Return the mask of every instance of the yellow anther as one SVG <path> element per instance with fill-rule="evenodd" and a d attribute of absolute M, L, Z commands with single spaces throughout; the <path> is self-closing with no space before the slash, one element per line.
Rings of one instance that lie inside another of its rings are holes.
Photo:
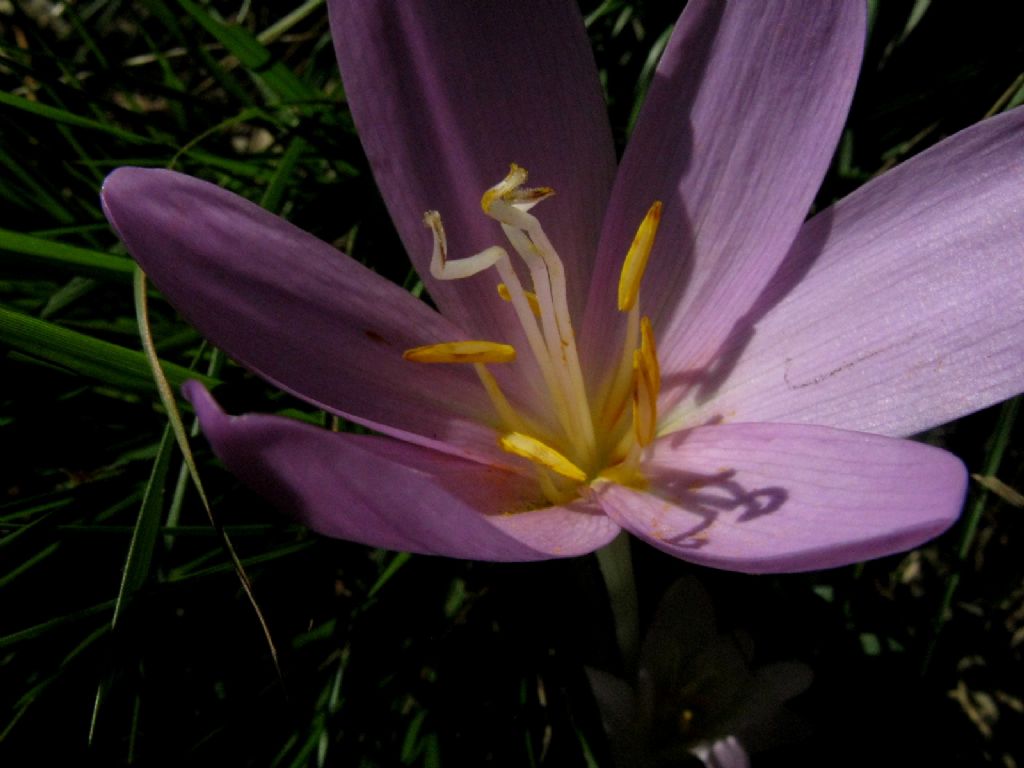
<path fill-rule="evenodd" d="M 635 383 L 633 391 L 633 428 L 636 441 L 642 448 L 649 445 L 653 440 L 656 429 L 656 402 L 653 396 L 653 383 L 650 379 L 650 372 L 643 364 L 641 351 L 637 349 L 634 353 L 634 363 Z"/>
<path fill-rule="evenodd" d="M 535 293 L 523 290 L 523 292 L 529 304 L 531 311 L 535 316 L 540 317 L 541 312 L 539 302 Z M 498 283 L 497 288 L 498 294 L 504 301 L 509 302 L 512 300 L 511 294 L 505 283 Z"/>
<path fill-rule="evenodd" d="M 654 201 L 637 230 L 622 267 L 618 290 L 618 310 L 627 312 L 635 305 L 639 294 L 640 286 L 655 239 L 661 215 L 662 205 L 661 201 Z"/>
<path fill-rule="evenodd" d="M 651 324 L 649 317 L 643 316 L 641 320 L 641 341 L 640 352 L 644 368 L 649 372 L 649 377 L 653 385 L 653 396 L 656 398 L 660 392 L 660 368 L 655 341 Z"/>
<path fill-rule="evenodd" d="M 587 479 L 585 472 L 557 450 L 535 438 L 518 432 L 511 432 L 501 437 L 499 442 L 503 450 L 527 459 L 570 479 L 579 482 L 583 482 Z"/>
<path fill-rule="evenodd" d="M 660 368 L 657 357 L 653 333 L 649 318 L 645 316 L 641 319 L 641 348 L 634 350 L 633 365 L 634 369 L 633 420 L 634 434 L 638 444 L 643 447 L 651 443 L 655 436 L 657 425 L 657 400 L 660 389 Z"/>
<path fill-rule="evenodd" d="M 442 343 L 418 347 L 403 352 L 403 359 L 423 363 L 504 363 L 514 361 L 516 357 L 516 350 L 510 345 L 493 342 L 474 340 Z"/>
<path fill-rule="evenodd" d="M 512 163 L 508 174 L 502 181 L 488 189 L 481 198 L 481 206 L 484 212 L 488 213 L 492 205 L 496 199 L 504 199 L 525 183 L 527 179 L 527 172 L 524 168 Z"/>

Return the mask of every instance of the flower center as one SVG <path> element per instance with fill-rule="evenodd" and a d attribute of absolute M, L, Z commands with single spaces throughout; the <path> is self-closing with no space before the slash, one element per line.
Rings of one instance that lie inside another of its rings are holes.
<path fill-rule="evenodd" d="M 623 264 L 618 287 L 618 311 L 625 315 L 625 342 L 618 360 L 588 394 L 581 367 L 571 318 L 563 263 L 530 208 L 555 193 L 549 187 L 526 188 L 527 171 L 513 164 L 507 177 L 484 193 L 481 203 L 484 213 L 499 222 L 512 248 L 526 265 L 532 291 L 524 288 L 506 250 L 496 245 L 465 259 L 449 260 L 446 237 L 439 213 L 430 210 L 423 219 L 433 232 L 434 245 L 430 271 L 439 280 L 463 279 L 494 267 L 501 280 L 497 287 L 500 298 L 511 303 L 541 375 L 551 408 L 537 408 L 528 413 L 511 405 L 486 365 L 515 363 L 518 351 L 508 344 L 479 340 L 438 343 L 405 351 L 404 359 L 424 363 L 472 363 L 500 421 L 499 443 L 504 450 L 529 461 L 548 500 L 560 504 L 578 496 L 583 486 L 599 477 L 633 485 L 644 482 L 637 468 L 641 450 L 655 438 L 660 374 L 651 322 L 639 310 L 640 286 L 660 220 L 661 202 L 654 202 L 639 227 Z"/>

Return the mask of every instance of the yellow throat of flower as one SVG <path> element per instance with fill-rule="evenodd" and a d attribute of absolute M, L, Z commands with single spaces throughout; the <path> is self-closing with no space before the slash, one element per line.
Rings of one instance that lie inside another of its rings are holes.
<path fill-rule="evenodd" d="M 525 414 L 511 405 L 488 369 L 487 364 L 515 364 L 517 350 L 508 344 L 482 340 L 446 342 L 410 349 L 403 354 L 406 360 L 423 363 L 472 363 L 494 407 L 499 421 L 501 449 L 529 461 L 545 496 L 552 503 L 564 503 L 578 496 L 588 484 L 600 478 L 639 487 L 645 482 L 638 468 L 640 453 L 656 436 L 660 372 L 651 322 L 639 312 L 640 287 L 660 220 L 662 204 L 654 201 L 639 227 L 623 263 L 618 287 L 617 308 L 625 317 L 625 340 L 621 356 L 588 394 L 581 367 L 569 309 L 563 263 L 530 208 L 554 193 L 549 187 L 526 188 L 527 170 L 513 164 L 507 177 L 484 193 L 481 203 L 484 213 L 499 222 L 513 249 L 526 263 L 532 290 L 524 288 L 505 248 L 495 245 L 471 257 L 449 260 L 446 237 L 439 213 L 431 211 L 423 216 L 435 239 L 430 273 L 439 280 L 462 279 L 494 267 L 501 280 L 496 289 L 500 298 L 511 303 L 540 372 L 551 407 Z M 553 412 L 556 423 L 546 425 L 535 414 Z"/>

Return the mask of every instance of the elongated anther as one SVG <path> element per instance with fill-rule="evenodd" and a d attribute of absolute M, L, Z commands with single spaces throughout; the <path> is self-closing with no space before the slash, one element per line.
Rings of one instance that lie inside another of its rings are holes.
<path fill-rule="evenodd" d="M 523 457 L 574 481 L 583 482 L 587 479 L 585 472 L 558 451 L 540 440 L 518 432 L 511 432 L 501 437 L 499 442 L 504 451 Z"/>
<path fill-rule="evenodd" d="M 516 349 L 510 345 L 493 342 L 472 340 L 442 343 L 418 347 L 407 350 L 403 353 L 403 358 L 408 361 L 424 363 L 505 363 L 514 361 L 516 357 Z"/>
<path fill-rule="evenodd" d="M 618 309 L 624 312 L 630 310 L 636 303 L 639 294 L 640 286 L 655 239 L 661 215 L 662 205 L 661 201 L 654 201 L 637 230 L 622 267 L 618 289 Z"/>
<path fill-rule="evenodd" d="M 661 379 L 652 327 L 648 317 L 641 317 L 641 345 L 634 352 L 633 424 L 636 441 L 643 448 L 653 441 L 657 428 L 657 401 L 660 390 Z"/>
<path fill-rule="evenodd" d="M 635 439 L 639 446 L 645 447 L 653 441 L 656 432 L 657 422 L 656 396 L 652 379 L 652 371 L 645 365 L 641 351 L 637 349 L 634 353 L 634 368 L 636 380 L 633 392 L 633 426 Z"/>
<path fill-rule="evenodd" d="M 640 352 L 644 368 L 649 372 L 648 376 L 653 386 L 653 395 L 656 399 L 660 391 L 661 378 L 660 371 L 660 366 L 657 355 L 657 351 L 651 321 L 646 315 L 641 318 L 641 341 Z"/>

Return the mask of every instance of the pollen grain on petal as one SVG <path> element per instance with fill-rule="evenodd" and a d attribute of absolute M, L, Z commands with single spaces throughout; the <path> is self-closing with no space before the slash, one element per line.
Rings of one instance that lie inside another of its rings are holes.
<path fill-rule="evenodd" d="M 516 357 L 516 349 L 510 345 L 495 342 L 474 340 L 466 341 L 448 342 L 418 347 L 407 350 L 402 354 L 405 360 L 422 363 L 505 363 L 514 361 Z"/>

